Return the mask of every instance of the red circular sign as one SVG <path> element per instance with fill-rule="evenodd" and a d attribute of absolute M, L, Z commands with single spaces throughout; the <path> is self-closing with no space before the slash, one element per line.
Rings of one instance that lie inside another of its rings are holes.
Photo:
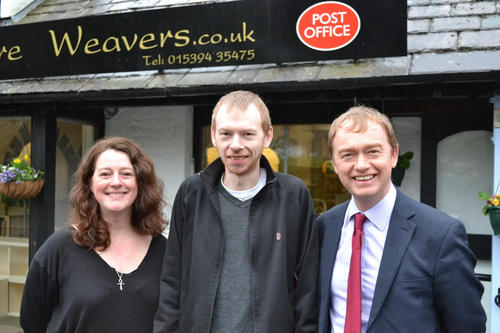
<path fill-rule="evenodd" d="M 361 24 L 360 19 L 356 11 L 348 5 L 340 2 L 328 1 L 316 4 L 305 10 L 298 19 L 296 27 L 297 34 L 300 40 L 307 46 L 313 49 L 321 51 L 329 51 L 339 49 L 346 46 L 354 40 L 359 32 Z"/>

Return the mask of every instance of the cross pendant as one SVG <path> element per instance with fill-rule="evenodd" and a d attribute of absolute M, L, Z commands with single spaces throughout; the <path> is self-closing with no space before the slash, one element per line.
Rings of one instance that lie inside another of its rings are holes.
<path fill-rule="evenodd" d="M 123 282 L 121 278 L 120 278 L 118 283 L 116 284 L 120 286 L 120 290 L 123 290 L 123 287 L 122 286 L 126 283 Z"/>

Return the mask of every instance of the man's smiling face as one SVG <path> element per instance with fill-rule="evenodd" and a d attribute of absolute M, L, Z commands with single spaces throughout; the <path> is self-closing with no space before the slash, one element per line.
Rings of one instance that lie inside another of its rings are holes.
<path fill-rule="evenodd" d="M 211 135 L 213 144 L 217 149 L 220 156 L 225 167 L 225 172 L 240 177 L 253 174 L 258 170 L 263 149 L 269 147 L 272 140 L 272 126 L 267 133 L 263 132 L 261 115 L 252 103 L 246 110 L 228 110 L 225 104 L 221 107 L 216 116 L 216 128 L 211 128 Z"/>
<path fill-rule="evenodd" d="M 366 211 L 382 200 L 389 191 L 391 184 L 391 173 L 397 162 L 398 149 L 392 149 L 390 145 L 386 134 L 382 128 L 378 123 L 369 120 L 366 132 L 355 132 L 340 128 L 333 140 L 333 150 L 332 159 L 335 169 L 341 181 L 346 188 L 353 196 L 357 206 L 363 211 Z"/>

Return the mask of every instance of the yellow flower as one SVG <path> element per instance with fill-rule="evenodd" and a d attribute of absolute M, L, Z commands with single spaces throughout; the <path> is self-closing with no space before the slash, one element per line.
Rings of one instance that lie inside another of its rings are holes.
<path fill-rule="evenodd" d="M 495 206 L 498 206 L 500 204 L 500 200 L 495 198 L 495 199 L 492 200 L 492 204 Z"/>
<path fill-rule="evenodd" d="M 28 155 L 24 155 L 24 158 L 27 162 L 29 160 L 29 156 Z"/>
<path fill-rule="evenodd" d="M 20 164 L 21 162 L 21 160 L 17 158 L 12 161 L 16 164 Z"/>

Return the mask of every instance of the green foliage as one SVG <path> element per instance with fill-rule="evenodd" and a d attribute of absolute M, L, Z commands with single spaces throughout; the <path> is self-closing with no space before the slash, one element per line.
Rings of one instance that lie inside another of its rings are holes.
<path fill-rule="evenodd" d="M 409 169 L 410 165 L 410 160 L 413 158 L 414 154 L 413 152 L 409 151 L 402 155 L 398 156 L 398 158 L 397 165 L 405 169 Z"/>

